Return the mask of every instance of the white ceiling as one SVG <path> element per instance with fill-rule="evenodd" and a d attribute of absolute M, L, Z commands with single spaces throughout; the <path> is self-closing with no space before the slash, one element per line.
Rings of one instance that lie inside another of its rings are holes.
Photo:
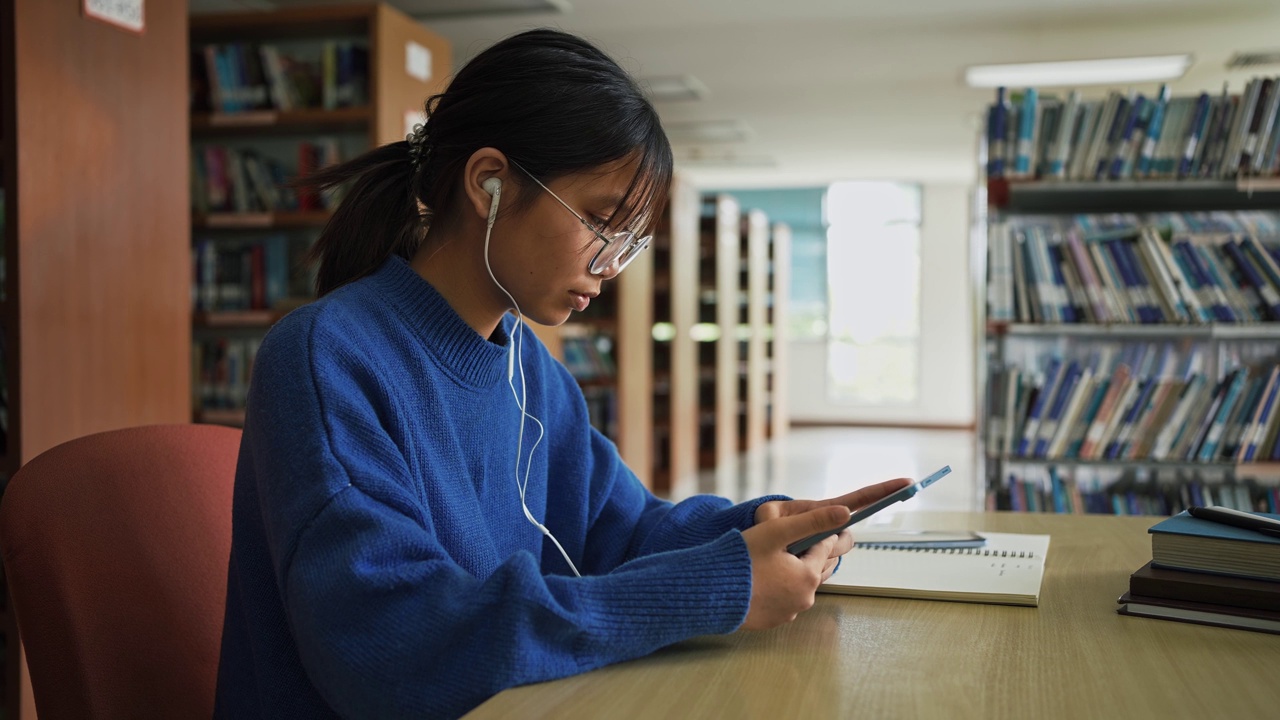
<path fill-rule="evenodd" d="M 1095 58 L 1192 52 L 1196 63 L 1183 79 L 1172 84 L 1175 94 L 1219 88 L 1227 80 L 1237 92 L 1252 73 L 1228 74 L 1224 64 L 1233 52 L 1280 48 L 1280 0 L 802 0 L 569 0 L 569 12 L 430 21 L 426 24 L 452 41 L 457 65 L 499 38 L 526 28 L 550 25 L 583 35 L 602 46 L 638 77 L 691 74 L 708 86 L 709 94 L 701 101 L 658 104 L 665 122 L 739 120 L 752 130 L 748 141 L 727 146 L 676 147 L 679 158 L 695 152 L 772 158 L 772 167 L 713 167 L 686 164 L 683 169 L 699 186 L 714 187 L 818 185 L 841 179 L 867 178 L 967 182 L 975 177 L 976 138 L 989 91 L 965 88 L 961 73 L 970 64 Z M 189 0 L 192 12 L 297 5 L 300 0 Z M 432 0 L 392 0 L 391 4 L 413 13 Z M 1280 66 L 1264 71 L 1280 76 Z"/>

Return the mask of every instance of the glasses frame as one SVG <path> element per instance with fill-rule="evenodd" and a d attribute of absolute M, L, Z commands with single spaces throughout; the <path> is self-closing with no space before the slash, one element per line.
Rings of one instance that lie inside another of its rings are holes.
<path fill-rule="evenodd" d="M 622 272 L 641 252 L 649 247 L 653 238 L 652 234 L 639 237 L 632 230 L 620 230 L 609 236 L 587 220 L 555 193 L 528 171 L 513 160 L 511 162 L 566 209 L 603 244 L 593 256 L 588 266 L 589 273 L 600 276 L 616 263 L 615 275 Z M 599 263 L 602 254 L 615 243 L 623 243 L 615 258 L 604 264 Z"/>

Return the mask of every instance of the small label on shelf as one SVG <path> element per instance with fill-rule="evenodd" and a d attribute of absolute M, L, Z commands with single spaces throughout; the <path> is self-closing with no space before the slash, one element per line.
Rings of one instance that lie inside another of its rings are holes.
<path fill-rule="evenodd" d="M 431 57 L 430 50 L 424 46 L 414 41 L 407 41 L 406 46 L 406 72 L 411 76 L 423 82 L 428 82 L 431 76 Z"/>

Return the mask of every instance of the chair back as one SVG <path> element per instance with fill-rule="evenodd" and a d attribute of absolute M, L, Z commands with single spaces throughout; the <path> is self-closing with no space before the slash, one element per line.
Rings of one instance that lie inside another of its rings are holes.
<path fill-rule="evenodd" d="M 13 475 L 0 502 L 0 542 L 8 587 L 26 657 L 38 715 L 43 720 L 67 718 L 206 718 L 212 715 L 222 632 L 231 536 L 231 500 L 241 432 L 234 428 L 190 424 L 145 426 L 98 433 L 63 443 L 34 458 Z"/>

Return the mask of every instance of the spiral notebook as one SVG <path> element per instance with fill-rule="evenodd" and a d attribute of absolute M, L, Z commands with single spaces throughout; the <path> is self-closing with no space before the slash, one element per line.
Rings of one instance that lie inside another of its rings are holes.
<path fill-rule="evenodd" d="M 1048 535 L 1011 534 L 979 531 L 987 541 L 984 547 L 939 549 L 858 548 L 846 555 L 838 571 L 819 588 L 821 592 L 901 598 L 946 600 L 964 602 L 1037 606 L 1050 539 Z"/>

